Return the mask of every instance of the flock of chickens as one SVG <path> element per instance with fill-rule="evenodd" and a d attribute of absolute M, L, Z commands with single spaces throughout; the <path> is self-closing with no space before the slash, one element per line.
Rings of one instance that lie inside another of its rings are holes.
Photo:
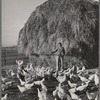
<path fill-rule="evenodd" d="M 23 68 L 22 69 L 23 63 L 23 61 L 21 60 L 15 62 L 18 64 L 17 71 L 17 73 L 15 73 L 11 68 L 8 72 L 7 70 L 7 74 L 11 76 L 12 77 L 17 76 L 18 80 L 20 81 L 20 85 L 17 85 L 17 86 L 19 90 L 22 94 L 26 91 L 30 90 L 34 86 L 38 85 L 42 88 L 37 88 L 37 95 L 39 99 L 40 100 L 83 100 L 82 97 L 86 95 L 86 96 L 88 100 L 99 100 L 99 96 L 97 90 L 98 92 L 99 84 L 99 78 L 97 70 L 95 73 L 91 73 L 87 70 L 86 69 L 84 65 L 82 68 L 80 68 L 76 66 L 72 66 L 72 67 L 65 70 L 62 70 L 58 72 L 59 73 L 54 72 L 54 69 L 49 67 L 46 68 L 37 66 L 38 67 L 33 68 L 32 64 L 29 64 Z M 48 92 L 48 89 L 45 83 L 47 79 L 47 76 L 50 81 L 52 77 L 56 79 L 58 83 L 58 85 L 56 86 L 54 91 L 52 91 L 52 95 L 51 96 Z M 5 91 L 5 88 L 12 85 L 14 81 L 7 81 L 7 76 L 6 78 L 1 76 L 2 85 L 1 86 L 2 91 Z M 8 94 L 6 94 L 0 99 L 3 100 L 7 100 L 8 96 Z M 21 71 L 24 77 L 24 81 L 23 79 L 20 75 L 19 72 Z M 41 78 L 38 80 L 33 80 L 36 78 Z"/>

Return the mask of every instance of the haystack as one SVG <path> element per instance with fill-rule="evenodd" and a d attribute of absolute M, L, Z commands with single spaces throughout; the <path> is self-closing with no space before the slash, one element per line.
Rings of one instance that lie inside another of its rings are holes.
<path fill-rule="evenodd" d="M 18 44 L 18 51 L 19 53 L 23 53 L 27 55 L 30 55 L 34 53 L 41 54 L 47 54 L 54 50 L 56 47 L 58 42 L 61 42 L 63 45 L 66 51 L 66 55 L 73 56 L 77 56 L 77 55 L 82 57 L 91 63 L 91 66 L 94 60 L 94 64 L 97 68 L 98 55 L 98 21 L 99 17 L 98 10 L 98 2 L 94 2 L 93 0 L 48 0 L 36 8 L 35 11 L 33 11 L 22 29 L 21 29 L 19 33 Z"/>

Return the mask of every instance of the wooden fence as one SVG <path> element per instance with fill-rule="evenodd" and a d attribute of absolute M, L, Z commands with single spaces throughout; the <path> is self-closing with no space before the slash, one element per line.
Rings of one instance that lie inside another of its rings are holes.
<path fill-rule="evenodd" d="M 29 59 L 29 57 L 27 57 L 23 54 L 18 54 L 17 50 L 15 49 L 16 50 L 12 49 L 13 50 L 9 49 L 3 49 L 2 52 L 2 66 L 9 65 L 15 65 L 16 64 L 16 60 L 23 60 L 25 62 L 23 63 L 28 63 Z"/>

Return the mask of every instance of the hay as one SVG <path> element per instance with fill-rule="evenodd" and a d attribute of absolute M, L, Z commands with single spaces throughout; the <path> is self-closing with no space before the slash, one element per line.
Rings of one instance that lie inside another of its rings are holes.
<path fill-rule="evenodd" d="M 19 53 L 25 52 L 24 53 L 27 55 L 31 55 L 29 54 L 36 53 L 40 54 L 42 53 L 46 54 L 55 49 L 58 42 L 61 41 L 64 46 L 66 53 L 66 54 L 72 50 L 74 48 L 81 43 L 83 43 L 92 51 L 98 52 L 96 43 L 97 45 L 98 35 L 97 37 L 98 31 L 96 31 L 96 30 L 98 26 L 97 21 L 98 23 L 98 3 L 92 2 L 92 0 L 49 0 L 44 3 L 36 8 L 32 13 L 28 19 L 25 25 L 21 30 L 19 33 L 18 44 L 18 49 Z M 96 38 L 94 38 L 94 35 L 96 35 Z M 80 49 L 80 46 L 78 46 L 79 48 L 77 49 Z"/>

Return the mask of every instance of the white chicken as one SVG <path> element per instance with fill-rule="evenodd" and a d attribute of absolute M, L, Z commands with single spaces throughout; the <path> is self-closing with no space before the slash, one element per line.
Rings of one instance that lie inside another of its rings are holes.
<path fill-rule="evenodd" d="M 44 98 L 42 94 L 38 88 L 37 87 L 38 95 L 39 100 L 44 100 Z"/>
<path fill-rule="evenodd" d="M 11 72 L 11 76 L 15 76 L 16 75 L 12 69 Z"/>
<path fill-rule="evenodd" d="M 28 90 L 27 89 L 26 87 L 17 85 L 17 86 L 21 93 L 23 93 Z"/>
<path fill-rule="evenodd" d="M 20 83 L 22 86 L 26 84 L 26 83 L 27 82 L 23 81 L 19 78 Z"/>
<path fill-rule="evenodd" d="M 34 84 L 39 85 L 43 85 L 41 86 L 45 85 L 42 83 L 45 81 L 44 77 L 43 79 L 38 81 L 34 81 Z"/>
<path fill-rule="evenodd" d="M 71 92 L 70 91 L 74 93 L 77 91 L 76 87 L 72 88 L 67 91 Z"/>
<path fill-rule="evenodd" d="M 94 93 L 90 93 L 87 91 L 86 90 L 86 94 L 89 100 L 94 100 L 96 98 L 96 94 Z"/>
<path fill-rule="evenodd" d="M 41 80 L 41 85 L 43 91 L 44 89 L 47 93 L 47 88 L 45 84 L 44 83 L 45 79 L 44 78 Z"/>
<path fill-rule="evenodd" d="M 56 97 L 58 92 L 58 87 L 56 87 L 56 89 L 52 92 L 54 93 L 52 93 L 54 97 Z"/>
<path fill-rule="evenodd" d="M 85 71 L 86 69 L 84 65 L 82 68 L 82 71 Z"/>
<path fill-rule="evenodd" d="M 61 83 L 65 82 L 67 79 L 67 75 L 65 73 L 63 76 L 59 76 L 58 74 L 57 80 Z"/>
<path fill-rule="evenodd" d="M 23 60 L 19 60 L 17 61 L 16 59 L 16 62 L 18 65 L 19 68 L 23 63 Z"/>
<path fill-rule="evenodd" d="M 77 73 L 81 73 L 81 72 L 85 71 L 86 67 L 85 69 L 85 66 L 83 66 L 82 69 L 77 71 Z"/>
<path fill-rule="evenodd" d="M 25 83 L 25 88 L 26 86 L 27 90 L 32 88 L 34 84 L 35 83 L 28 84 L 30 83 L 26 84 Z"/>
<path fill-rule="evenodd" d="M 74 93 L 70 91 L 69 92 L 70 94 L 72 99 L 77 100 L 82 100 L 79 96 Z"/>
<path fill-rule="evenodd" d="M 70 75 L 71 71 L 71 69 L 70 69 L 66 72 L 63 73 L 66 74 L 68 77 Z"/>
<path fill-rule="evenodd" d="M 34 70 L 32 66 L 32 63 L 31 63 L 27 65 L 25 69 L 26 70 L 29 72 L 29 71 L 33 71 Z"/>
<path fill-rule="evenodd" d="M 61 83 L 59 83 L 58 88 L 58 92 L 57 93 L 59 98 L 62 99 L 66 98 L 66 94 L 65 90 L 62 86 Z"/>
<path fill-rule="evenodd" d="M 85 85 L 82 85 L 76 88 L 77 91 L 82 91 L 87 88 L 88 84 L 87 82 Z"/>
<path fill-rule="evenodd" d="M 6 85 L 2 83 L 1 86 L 1 90 L 4 91 L 6 86 L 4 86 Z"/>
<path fill-rule="evenodd" d="M 66 96 L 67 100 L 72 100 L 72 99 L 67 93 Z"/>
<path fill-rule="evenodd" d="M 8 78 L 5 78 L 1 76 L 1 80 L 4 84 L 6 82 Z"/>
<path fill-rule="evenodd" d="M 5 94 L 4 97 L 1 98 L 1 100 L 7 100 L 8 94 Z"/>
<path fill-rule="evenodd" d="M 37 67 L 36 70 L 36 74 L 41 77 L 44 77 L 45 75 L 45 70 L 42 68 Z"/>
<path fill-rule="evenodd" d="M 10 86 L 12 85 L 14 81 L 9 81 L 5 83 L 5 85 Z"/>
<path fill-rule="evenodd" d="M 75 66 L 74 66 L 70 69 L 73 71 L 75 71 Z"/>
<path fill-rule="evenodd" d="M 79 67 L 76 67 L 77 73 L 79 71 Z"/>
<path fill-rule="evenodd" d="M 99 95 L 97 95 L 95 99 L 95 100 L 99 100 Z"/>
<path fill-rule="evenodd" d="M 90 80 L 82 76 L 78 75 L 78 76 L 82 82 L 85 82 Z"/>
<path fill-rule="evenodd" d="M 71 83 L 69 80 L 68 82 L 69 86 L 72 88 L 77 86 L 77 84 L 75 83 Z"/>
<path fill-rule="evenodd" d="M 70 66 L 68 69 L 63 71 L 64 74 L 70 70 Z"/>
<path fill-rule="evenodd" d="M 39 81 L 34 81 L 34 84 L 39 85 L 41 85 L 41 80 Z"/>
<path fill-rule="evenodd" d="M 96 86 L 99 85 L 99 78 L 97 74 L 97 71 L 94 76 L 94 81 Z"/>
<path fill-rule="evenodd" d="M 47 92 L 47 88 L 44 84 L 43 81 L 44 83 L 44 79 L 42 79 L 41 83 L 42 91 L 40 92 L 39 88 L 38 90 L 38 94 L 39 100 L 53 100 L 53 97 L 48 94 Z"/>
<path fill-rule="evenodd" d="M 50 75 L 53 70 L 54 69 L 49 67 L 46 73 L 48 75 Z"/>
<path fill-rule="evenodd" d="M 11 76 L 11 69 L 9 69 L 7 70 L 6 71 L 7 76 Z"/>
<path fill-rule="evenodd" d="M 30 74 L 24 70 L 22 70 L 24 75 L 27 76 Z"/>
<path fill-rule="evenodd" d="M 91 81 L 94 79 L 94 74 L 91 75 L 90 74 L 88 79 Z"/>

